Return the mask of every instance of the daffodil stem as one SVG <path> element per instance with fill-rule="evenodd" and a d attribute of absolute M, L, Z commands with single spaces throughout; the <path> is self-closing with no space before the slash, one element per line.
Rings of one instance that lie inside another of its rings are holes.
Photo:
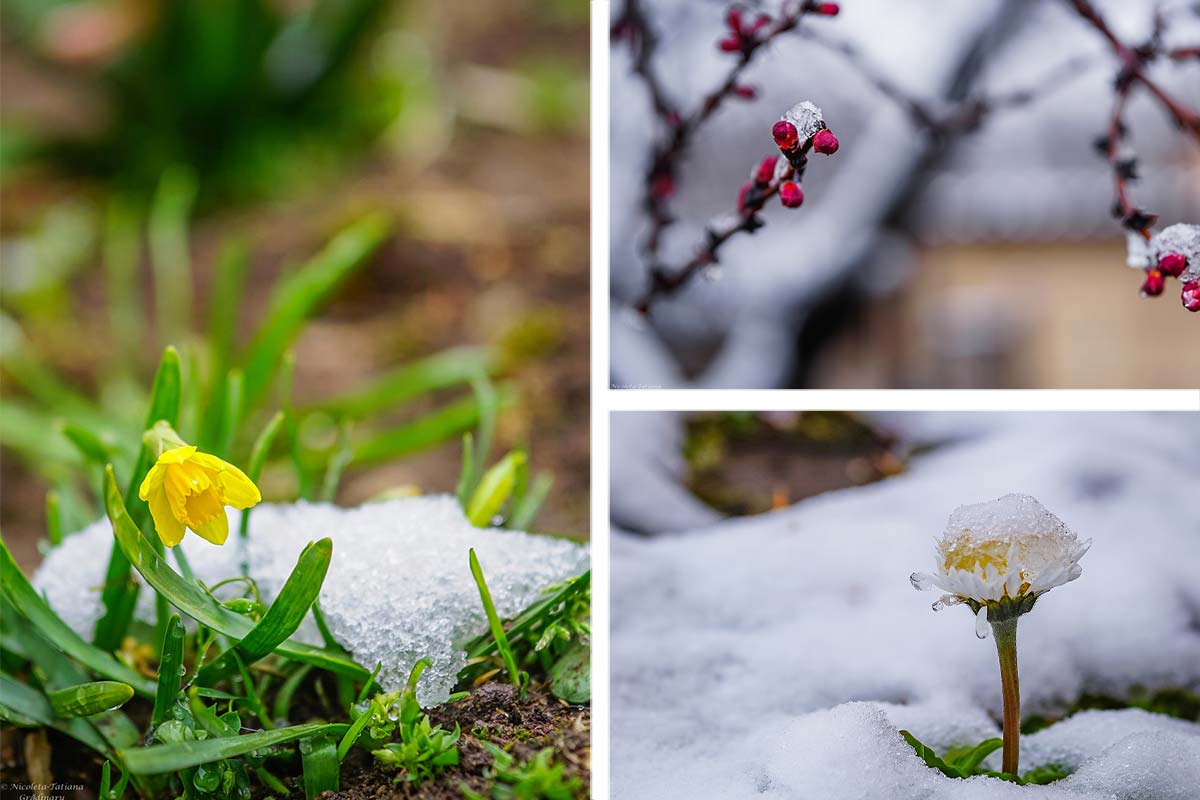
<path fill-rule="evenodd" d="M 998 653 L 1002 686 L 1003 708 L 1003 737 L 1002 772 L 1014 775 L 1018 774 L 1019 760 L 1020 704 L 1016 639 L 1017 627 L 1017 617 L 991 622 Z"/>

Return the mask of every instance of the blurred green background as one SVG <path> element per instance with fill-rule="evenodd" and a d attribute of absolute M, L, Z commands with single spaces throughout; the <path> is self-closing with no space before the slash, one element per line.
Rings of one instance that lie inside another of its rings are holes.
<path fill-rule="evenodd" d="M 498 421 L 496 449 L 527 445 L 534 466 L 554 472 L 556 483 L 538 527 L 585 536 L 588 498 L 587 5 L 580 0 L 501 0 L 486 4 L 425 4 L 371 0 L 215 0 L 80 2 L 4 0 L 0 64 L 0 357 L 0 450 L 3 491 L 0 525 L 23 567 L 37 561 L 36 541 L 44 534 L 45 491 L 62 483 L 73 452 L 62 425 L 84 410 L 109 427 L 136 426 L 162 345 L 176 343 L 202 373 L 219 354 L 247 353 L 276 308 L 281 291 L 337 234 L 368 216 L 386 219 L 388 234 L 307 311 L 308 322 L 280 334 L 295 356 L 292 394 L 298 406 L 320 410 L 300 433 L 315 454 L 336 452 L 349 413 L 332 400 L 368 393 L 396 370 L 444 352 L 469 353 L 511 400 Z M 461 452 L 451 425 L 435 446 L 418 448 L 398 460 L 363 458 L 350 461 L 337 500 L 351 504 L 399 486 L 453 492 Z M 462 406 L 465 382 L 445 383 L 355 420 L 356 445 Z M 263 475 L 267 500 L 296 495 L 283 469 Z M 228 264 L 240 253 L 244 263 L 237 292 L 230 291 Z"/>

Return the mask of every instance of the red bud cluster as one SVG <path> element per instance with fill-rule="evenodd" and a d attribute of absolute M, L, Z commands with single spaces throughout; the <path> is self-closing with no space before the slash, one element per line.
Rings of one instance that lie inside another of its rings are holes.
<path fill-rule="evenodd" d="M 1180 278 L 1189 267 L 1189 259 L 1182 253 L 1171 251 L 1159 255 L 1156 265 L 1146 267 L 1144 282 L 1141 287 L 1141 294 L 1145 297 L 1154 297 L 1163 294 L 1167 277 Z M 1200 281 L 1190 280 L 1183 283 L 1181 290 L 1181 302 L 1186 309 L 1193 312 L 1200 311 Z"/>
<path fill-rule="evenodd" d="M 751 49 L 758 41 L 759 32 L 768 26 L 772 21 L 771 17 L 765 14 L 759 14 L 750 24 L 744 18 L 742 8 L 735 6 L 728 11 L 725 21 L 728 31 L 725 37 L 718 42 L 718 48 L 723 52 L 745 52 Z"/>

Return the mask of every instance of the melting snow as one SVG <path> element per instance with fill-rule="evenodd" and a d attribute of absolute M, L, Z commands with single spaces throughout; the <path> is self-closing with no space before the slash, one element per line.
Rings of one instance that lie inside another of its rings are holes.
<path fill-rule="evenodd" d="M 1200 726 L 1133 711 L 1082 713 L 1023 740 L 1023 771 L 1049 760 L 1067 761 L 1077 771 L 1054 785 L 1021 787 L 990 779 L 954 780 L 926 767 L 895 733 L 902 726 L 939 750 L 997 735 L 1002 701 L 994 643 L 975 639 L 970 611 L 955 607 L 934 616 L 927 596 L 911 591 L 908 572 L 927 563 L 934 540 L 954 507 L 1019 491 L 1035 495 L 1081 537 L 1095 540 L 1080 579 L 1045 596 L 1020 622 L 1018 646 L 1024 714 L 1058 713 L 1085 692 L 1125 694 L 1134 686 L 1200 689 L 1200 528 L 1188 478 L 1200 471 L 1200 415 L 1074 413 L 981 415 L 982 433 L 916 458 L 907 473 L 877 484 L 819 495 L 781 511 L 651 540 L 616 534 L 612 558 L 612 779 L 615 798 L 883 798 L 905 800 L 932 798 L 1191 798 L 1200 782 Z M 962 429 L 970 414 L 913 419 L 909 430 Z M 637 468 L 622 463 L 623 452 L 614 449 L 614 468 Z"/>
<path fill-rule="evenodd" d="M 346 509 L 327 504 L 259 505 L 251 516 L 248 546 L 243 554 L 234 533 L 224 547 L 215 546 L 189 534 L 182 545 L 197 577 L 207 585 L 237 575 L 244 555 L 266 601 L 274 599 L 307 542 L 328 536 L 333 540 L 333 559 L 319 598 L 332 634 L 368 670 L 381 661 L 380 681 L 386 690 L 400 688 L 416 660 L 427 656 L 433 664 L 422 676 L 418 694 L 423 705 L 445 702 L 466 659 L 461 644 L 487 630 L 486 620 L 468 564 L 468 549 L 475 548 L 500 616 L 512 616 L 539 598 L 545 587 L 581 573 L 588 565 L 588 548 L 566 541 L 519 532 L 473 528 L 452 496 L 428 496 L 395 500 Z M 97 521 L 49 553 L 34 577 L 34 584 L 71 627 L 89 638 L 100 611 L 99 593 L 113 536 L 107 520 Z M 153 592 L 141 592 L 137 616 L 153 620 Z M 230 512 L 231 529 L 236 531 L 240 513 Z M 317 642 L 310 631 L 304 638 Z"/>

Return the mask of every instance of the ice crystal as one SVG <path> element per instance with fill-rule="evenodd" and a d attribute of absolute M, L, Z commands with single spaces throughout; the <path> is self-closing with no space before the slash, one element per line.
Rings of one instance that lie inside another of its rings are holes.
<path fill-rule="evenodd" d="M 793 106 L 782 115 L 781 119 L 791 123 L 796 127 L 800 142 L 809 140 L 819 131 L 826 128 L 821 109 L 809 101 L 801 101 Z"/>

